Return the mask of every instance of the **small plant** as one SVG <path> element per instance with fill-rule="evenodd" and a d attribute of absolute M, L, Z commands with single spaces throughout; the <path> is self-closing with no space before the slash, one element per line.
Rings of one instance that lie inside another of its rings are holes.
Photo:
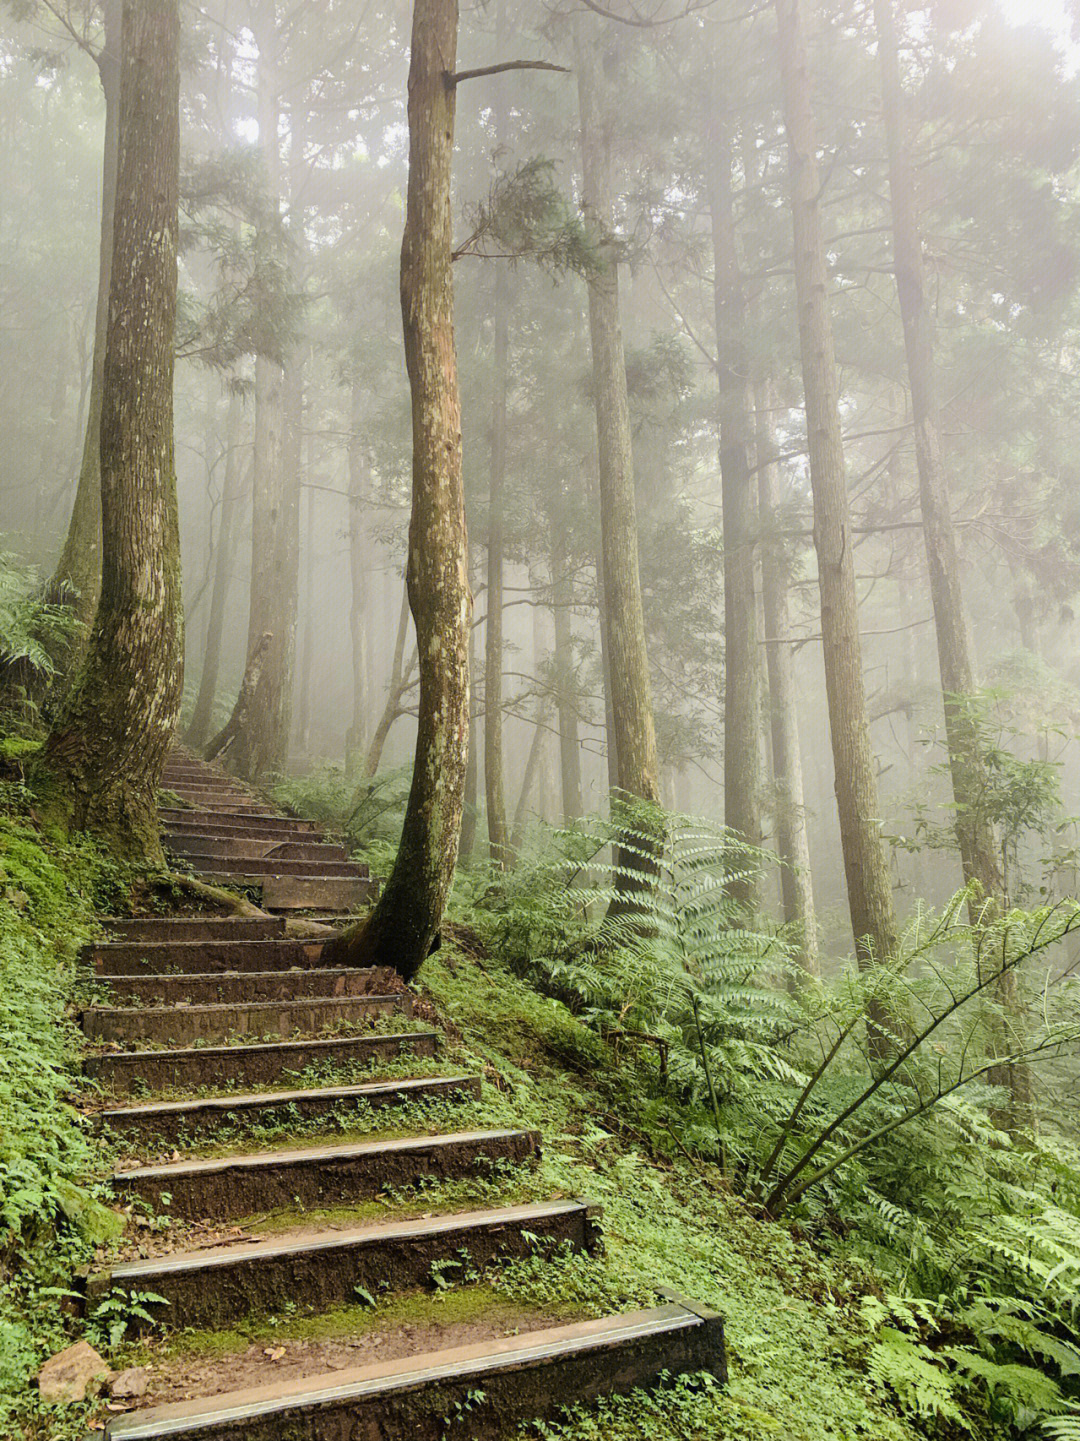
<path fill-rule="evenodd" d="M 113 1350 L 125 1337 L 129 1328 L 143 1327 L 152 1328 L 159 1326 L 161 1321 L 148 1307 L 169 1306 L 169 1301 L 157 1293 L 113 1288 L 90 1314 L 90 1332 L 98 1342 Z"/>

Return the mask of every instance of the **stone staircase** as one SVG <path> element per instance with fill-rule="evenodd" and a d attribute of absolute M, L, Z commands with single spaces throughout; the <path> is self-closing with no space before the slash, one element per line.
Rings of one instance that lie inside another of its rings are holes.
<path fill-rule="evenodd" d="M 345 970 L 320 966 L 322 942 L 290 940 L 283 920 L 175 917 L 109 922 L 110 937 L 85 955 L 95 1000 L 83 1013 L 88 1075 L 101 1089 L 98 1117 L 125 1159 L 110 1181 L 118 1203 L 130 1205 L 144 1227 L 126 1259 L 83 1278 L 87 1313 L 116 1296 L 141 1298 L 130 1314 L 129 1335 L 224 1330 L 282 1313 L 325 1314 L 375 1298 L 431 1293 L 441 1267 L 480 1276 L 493 1263 L 565 1250 L 596 1254 L 601 1246 L 598 1209 L 577 1197 L 490 1205 L 483 1209 L 414 1212 L 434 1184 L 516 1175 L 539 1158 L 540 1136 L 521 1129 L 452 1129 L 453 1108 L 476 1106 L 481 1078 L 439 1065 L 440 1036 L 413 1018 L 414 997 L 391 970 Z M 434 1294 L 424 1320 L 325 1346 L 255 1348 L 254 1358 L 224 1351 L 201 1368 L 165 1351 L 139 1409 L 111 1417 L 105 1435 L 115 1441 L 173 1437 L 204 1441 L 437 1441 L 505 1436 L 520 1421 L 552 1415 L 561 1407 L 689 1371 L 724 1376 L 723 1324 L 717 1315 L 674 1295 L 649 1310 L 580 1321 L 524 1308 L 470 1327 L 441 1322 Z M 166 785 L 198 809 L 164 809 L 167 844 L 215 882 L 257 888 L 285 910 L 331 910 L 372 887 L 365 873 L 320 839 L 309 822 L 286 819 L 213 768 L 173 756 Z M 416 1135 L 415 1104 L 433 1106 L 452 1126 Z"/>

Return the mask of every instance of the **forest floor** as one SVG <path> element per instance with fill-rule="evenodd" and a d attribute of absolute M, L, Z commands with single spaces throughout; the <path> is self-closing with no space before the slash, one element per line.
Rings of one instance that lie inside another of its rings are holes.
<path fill-rule="evenodd" d="M 866 1362 L 874 1339 L 862 1305 L 884 1289 L 869 1267 L 825 1256 L 792 1229 L 760 1220 L 729 1192 L 717 1167 L 680 1152 L 677 1130 L 657 1122 L 640 1054 L 616 1054 L 558 1001 L 539 993 L 500 956 L 487 952 L 466 927 L 449 927 L 442 950 L 420 972 L 425 1016 L 444 1032 L 446 1062 L 484 1075 L 481 1099 L 458 1113 L 461 1124 L 517 1126 L 542 1132 L 542 1162 L 490 1180 L 431 1187 L 409 1204 L 426 1209 L 487 1202 L 486 1185 L 500 1200 L 585 1195 L 604 1207 L 605 1255 L 516 1265 L 480 1287 L 446 1281 L 437 1297 L 448 1332 L 470 1338 L 497 1320 L 527 1329 L 538 1315 L 591 1316 L 653 1303 L 660 1285 L 688 1294 L 726 1316 L 731 1377 L 726 1389 L 687 1380 L 654 1398 L 639 1392 L 531 1431 L 548 1438 L 729 1438 L 740 1441 L 901 1441 L 927 1432 L 869 1378 Z M 40 1406 L 30 1380 L 44 1359 L 87 1333 L 65 1294 L 78 1267 L 124 1247 L 98 1186 L 117 1160 L 90 1132 L 80 1111 L 82 1038 L 73 1021 L 80 985 L 76 959 L 81 944 L 100 931 L 99 914 L 123 912 L 146 878 L 104 860 L 90 847 L 43 836 L 21 786 L 9 780 L 0 799 L 0 995 L 4 997 L 0 1096 L 0 1433 L 72 1441 L 107 1417 L 104 1401 L 60 1409 Z M 407 1294 L 318 1316 L 263 1316 L 226 1335 L 192 1332 L 109 1348 L 100 1333 L 92 1336 L 115 1366 L 169 1362 L 171 1388 L 198 1385 L 237 1363 L 258 1371 L 317 1355 L 331 1369 L 382 1331 L 421 1324 Z M 329 1215 L 310 1217 L 312 1224 L 335 1224 Z"/>

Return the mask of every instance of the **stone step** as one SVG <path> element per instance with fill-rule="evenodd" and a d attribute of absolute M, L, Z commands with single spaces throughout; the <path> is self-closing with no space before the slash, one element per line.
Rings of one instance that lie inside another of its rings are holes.
<path fill-rule="evenodd" d="M 169 834 L 162 838 L 169 853 L 187 858 L 210 856 L 224 860 L 257 860 L 321 862 L 319 861 L 347 861 L 349 857 L 344 847 L 340 843 L 288 840 L 266 837 Z"/>
<path fill-rule="evenodd" d="M 225 884 L 233 885 L 260 884 L 268 877 L 285 877 L 366 879 L 369 871 L 365 865 L 347 860 L 328 859 L 322 860 L 286 859 L 275 856 L 252 859 L 234 859 L 212 855 L 195 855 L 186 858 L 191 869 L 202 875 L 219 878 Z"/>
<path fill-rule="evenodd" d="M 271 940 L 192 940 L 105 943 L 94 946 L 83 954 L 98 976 L 136 979 L 146 975 L 176 972 L 185 975 L 203 973 L 288 971 L 293 968 L 319 968 L 324 942 L 282 938 Z M 283 931 L 285 922 L 278 921 Z"/>
<path fill-rule="evenodd" d="M 380 883 L 370 878 L 291 876 L 274 875 L 260 880 L 262 907 L 272 911 L 300 910 L 345 913 L 362 908 L 377 898 Z M 232 885 L 242 884 L 234 878 L 228 882 Z"/>
<path fill-rule="evenodd" d="M 281 1441 L 285 1437 L 319 1441 L 435 1441 L 460 1433 L 462 1441 L 498 1441 L 519 1422 L 553 1416 L 564 1406 L 659 1383 L 665 1375 L 708 1372 L 721 1382 L 727 1379 L 722 1317 L 679 1297 L 662 1306 L 404 1358 L 389 1362 L 134 1412 L 109 1421 L 104 1441 Z M 462 1417 L 456 1428 L 448 1418 Z"/>
<path fill-rule="evenodd" d="M 279 917 L 252 918 L 177 916 L 167 917 L 105 918 L 104 923 L 110 935 L 121 941 L 145 943 L 203 941 L 236 941 L 269 940 L 285 936 L 285 922 Z"/>
<path fill-rule="evenodd" d="M 597 1253 L 601 1246 L 598 1208 L 578 1200 L 514 1206 L 339 1229 L 278 1235 L 261 1241 L 178 1253 L 94 1272 L 87 1278 L 85 1295 L 88 1309 L 105 1298 L 113 1288 L 160 1295 L 167 1304 L 149 1302 L 146 1307 L 156 1322 L 170 1329 L 224 1327 L 254 1313 L 262 1316 L 279 1312 L 289 1303 L 318 1312 L 355 1303 L 360 1289 L 376 1296 L 431 1285 L 434 1265 L 454 1262 L 453 1276 L 461 1278 L 469 1268 L 481 1271 L 493 1262 L 523 1258 L 565 1245 L 574 1251 Z"/>
<path fill-rule="evenodd" d="M 329 1145 L 140 1167 L 117 1172 L 112 1179 L 113 1191 L 122 1199 L 139 1199 L 158 1210 L 183 1219 L 231 1219 L 281 1209 L 343 1206 L 371 1198 L 386 1189 L 406 1186 L 424 1179 L 457 1179 L 477 1175 L 494 1161 L 526 1162 L 539 1156 L 539 1134 L 521 1130 L 492 1130 Z"/>
<path fill-rule="evenodd" d="M 145 1007 L 89 1007 L 82 1012 L 82 1029 L 91 1042 L 151 1042 L 163 1045 L 189 1046 L 200 1041 L 224 1041 L 234 1036 L 287 1037 L 297 1033 L 314 1035 L 343 1026 L 360 1024 L 395 1014 L 412 1015 L 413 997 L 405 992 L 387 995 L 355 995 L 295 998 L 288 1000 Z"/>
<path fill-rule="evenodd" d="M 435 1056 L 439 1039 L 436 1032 L 405 1032 L 401 1033 L 323 1038 L 218 1047 L 108 1053 L 85 1058 L 84 1074 L 114 1092 L 129 1094 L 141 1088 L 153 1093 L 177 1089 L 191 1092 L 206 1087 L 221 1089 L 266 1086 L 297 1076 L 313 1067 L 365 1066 L 406 1057 L 423 1058 Z"/>
<path fill-rule="evenodd" d="M 388 967 L 350 968 L 311 968 L 297 970 L 233 971 L 159 975 L 150 974 L 97 977 L 94 982 L 104 992 L 100 1004 L 105 1005 L 123 1001 L 158 1007 L 186 1005 L 238 1004 L 311 998 L 353 997 L 390 994 L 394 989 L 395 973 Z"/>
<path fill-rule="evenodd" d="M 277 816 L 255 817 L 246 814 L 213 812 L 190 809 L 171 808 L 159 810 L 164 835 L 187 833 L 214 835 L 230 835 L 279 836 L 283 838 L 319 835 L 319 829 L 314 821 L 290 817 Z"/>
<path fill-rule="evenodd" d="M 433 1101 L 461 1102 L 480 1099 L 481 1083 L 479 1076 L 450 1076 L 398 1080 L 300 1090 L 227 1095 L 172 1102 L 157 1102 L 107 1109 L 94 1116 L 95 1123 L 130 1141 L 150 1141 L 163 1146 L 202 1138 L 213 1139 L 224 1127 L 232 1131 L 259 1126 L 269 1127 L 315 1121 L 333 1116 L 347 1118 L 351 1108 L 389 1109 L 414 1102 Z"/>

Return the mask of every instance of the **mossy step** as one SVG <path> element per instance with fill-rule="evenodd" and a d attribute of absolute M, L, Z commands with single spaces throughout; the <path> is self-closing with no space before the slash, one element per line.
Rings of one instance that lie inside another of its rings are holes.
<path fill-rule="evenodd" d="M 220 1088 L 266 1086 L 319 1066 L 368 1065 L 408 1056 L 422 1058 L 436 1055 L 438 1034 L 422 1031 L 310 1039 L 227 1046 L 109 1053 L 85 1058 L 83 1071 L 91 1079 L 117 1093 L 148 1092 L 174 1090 L 194 1091 L 206 1087 Z"/>
<path fill-rule="evenodd" d="M 115 1173 L 111 1185 L 121 1198 L 135 1198 L 183 1219 L 230 1219 L 285 1208 L 331 1207 L 368 1199 L 387 1189 L 407 1186 L 426 1179 L 444 1180 L 470 1177 L 500 1161 L 519 1163 L 539 1158 L 539 1135 L 533 1131 L 489 1130 L 349 1143 L 138 1167 Z"/>
<path fill-rule="evenodd" d="M 111 1108 L 95 1115 L 94 1122 L 132 1143 L 149 1141 L 162 1146 L 204 1138 L 211 1139 L 224 1128 L 233 1130 L 303 1124 L 331 1116 L 347 1118 L 351 1108 L 387 1109 L 423 1101 L 461 1102 L 480 1099 L 481 1081 L 479 1076 L 453 1075 L 384 1081 L 273 1092 L 243 1093 Z"/>
<path fill-rule="evenodd" d="M 179 1004 L 229 1004 L 290 1000 L 307 997 L 329 997 L 387 994 L 394 989 L 395 973 L 388 967 L 350 968 L 301 968 L 260 971 L 233 971 L 168 974 L 104 975 L 95 977 L 94 982 L 105 993 L 100 1004 L 123 1001 L 160 1006 L 175 1006 Z"/>
<path fill-rule="evenodd" d="M 374 1224 L 354 1228 L 278 1235 L 273 1240 L 177 1254 L 120 1265 L 88 1276 L 85 1297 L 90 1308 L 115 1288 L 159 1295 L 163 1302 L 146 1304 L 154 1322 L 171 1329 L 224 1327 L 253 1314 L 265 1315 L 294 1305 L 318 1312 L 353 1303 L 362 1291 L 372 1296 L 429 1285 L 441 1269 L 458 1280 L 497 1261 L 520 1259 L 558 1247 L 594 1253 L 600 1249 L 599 1209 L 579 1200 L 522 1205 Z"/>
<path fill-rule="evenodd" d="M 315 1034 L 344 1025 L 352 1025 L 399 1013 L 411 1018 L 414 999 L 409 993 L 401 992 L 387 995 L 296 996 L 290 999 L 149 1007 L 89 1007 L 82 1012 L 82 1029 L 91 1042 L 148 1042 L 186 1046 L 198 1041 L 221 1041 L 235 1036 L 286 1037 L 298 1034 Z"/>
<path fill-rule="evenodd" d="M 84 952 L 84 958 L 101 977 L 136 977 L 146 974 L 165 974 L 172 972 L 187 975 L 233 972 L 266 972 L 299 968 L 320 968 L 324 940 L 304 941 L 279 937 L 275 939 L 187 939 L 152 941 L 124 941 L 94 945 Z M 275 922 L 284 932 L 284 920 Z"/>
<path fill-rule="evenodd" d="M 461 1419 L 455 1430 L 471 1441 L 497 1441 L 517 1422 L 553 1416 L 564 1406 L 659 1383 L 664 1377 L 706 1371 L 721 1381 L 727 1378 L 722 1319 L 715 1313 L 679 1299 L 655 1308 L 571 1324 L 384 1363 L 144 1410 L 111 1420 L 106 1429 L 106 1441 L 163 1441 L 167 1438 L 197 1438 L 201 1441 L 279 1441 L 285 1436 L 324 1441 L 364 1437 L 379 1441 L 444 1441 L 453 1416 Z"/>

